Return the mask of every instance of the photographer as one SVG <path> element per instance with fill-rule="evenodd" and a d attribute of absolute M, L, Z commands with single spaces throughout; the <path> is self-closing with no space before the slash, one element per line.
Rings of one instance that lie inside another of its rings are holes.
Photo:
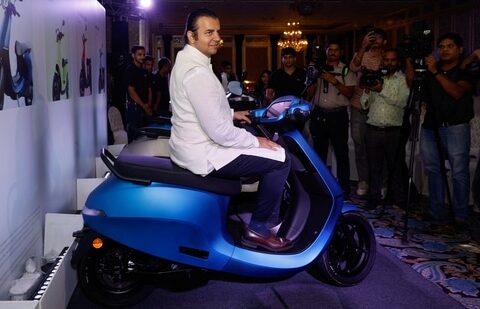
<path fill-rule="evenodd" d="M 371 74 L 374 78 L 364 75 L 360 81 L 360 86 L 366 90 L 361 99 L 362 108 L 368 111 L 366 125 L 366 148 L 368 161 L 374 164 L 369 164 L 369 176 L 370 190 L 367 208 L 374 209 L 378 206 L 381 200 L 381 191 L 383 183 L 383 169 L 386 161 L 387 175 L 393 187 L 387 189 L 393 191 L 393 203 L 401 207 L 405 206 L 406 198 L 406 189 L 401 179 L 395 179 L 396 173 L 395 169 L 404 158 L 399 158 L 400 149 L 403 145 L 401 136 L 402 132 L 402 124 L 409 91 L 404 74 L 400 71 L 397 51 L 393 49 L 385 50 L 383 61 L 383 67 L 386 71 L 386 75 L 382 78 L 380 74 L 375 72 L 364 74 Z"/>
<path fill-rule="evenodd" d="M 453 213 L 455 222 L 461 227 L 465 225 L 468 214 L 469 180 L 470 121 L 474 116 L 472 95 L 473 87 L 468 73 L 461 69 L 463 49 L 463 40 L 457 33 L 447 33 L 440 36 L 437 41 L 440 61 L 436 61 L 433 55 L 429 55 L 425 60 L 427 72 L 425 80 L 427 110 L 422 127 L 420 145 L 424 164 L 428 179 L 428 183 L 430 206 L 430 215 L 436 220 L 445 223 L 448 219 L 448 210 L 445 206 L 445 175 L 442 171 L 444 167 L 444 158 L 449 160 L 453 182 Z M 411 65 L 407 67 L 411 70 Z"/>
<path fill-rule="evenodd" d="M 337 177 L 344 192 L 345 199 L 349 199 L 350 189 L 350 172 L 348 150 L 348 137 L 349 119 L 347 109 L 356 81 L 353 75 L 345 64 L 340 61 L 343 51 L 338 42 L 332 42 L 327 45 L 326 54 L 326 63 L 319 63 L 318 66 L 322 68 L 321 73 L 316 82 L 308 91 L 314 93 L 312 102 L 314 106 L 310 122 L 310 132 L 312 136 L 314 144 L 314 149 L 326 163 L 329 145 L 331 142 L 337 163 Z"/>
<path fill-rule="evenodd" d="M 364 91 L 359 87 L 355 87 L 354 92 L 350 101 L 351 105 L 351 135 L 354 142 L 356 163 L 358 178 L 358 186 L 355 194 L 362 196 L 368 193 L 368 164 L 366 152 L 366 144 L 365 140 L 366 128 L 366 113 L 361 110 L 360 99 Z M 378 70 L 380 66 L 384 49 L 386 45 L 386 34 L 381 28 L 375 28 L 365 34 L 360 48 L 353 58 L 350 64 L 351 71 L 357 73 L 357 78 L 361 78 L 361 71 L 363 67 L 370 70 Z"/>

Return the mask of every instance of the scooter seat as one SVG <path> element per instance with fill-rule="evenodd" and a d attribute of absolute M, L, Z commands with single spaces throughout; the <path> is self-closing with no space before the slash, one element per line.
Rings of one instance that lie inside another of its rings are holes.
<path fill-rule="evenodd" d="M 160 157 L 144 156 L 125 154 L 120 154 L 115 163 L 114 168 L 122 175 L 130 178 L 183 186 L 207 191 L 224 195 L 235 195 L 241 193 L 241 180 L 226 179 L 209 176 L 202 177 L 178 166 L 166 157 Z"/>

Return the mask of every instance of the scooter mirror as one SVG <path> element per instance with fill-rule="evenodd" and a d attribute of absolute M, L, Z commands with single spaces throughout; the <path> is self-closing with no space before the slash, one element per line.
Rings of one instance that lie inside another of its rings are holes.
<path fill-rule="evenodd" d="M 239 81 L 230 81 L 227 86 L 229 92 L 235 95 L 239 95 L 238 96 L 242 95 L 243 91 L 241 84 Z"/>

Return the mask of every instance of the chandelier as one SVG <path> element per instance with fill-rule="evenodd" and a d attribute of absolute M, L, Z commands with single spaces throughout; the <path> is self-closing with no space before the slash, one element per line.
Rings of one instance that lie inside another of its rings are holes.
<path fill-rule="evenodd" d="M 306 48 L 308 44 L 308 41 L 302 37 L 302 33 L 299 29 L 299 22 L 287 22 L 288 29 L 283 32 L 283 37 L 279 41 L 277 45 L 282 48 L 290 47 L 294 48 L 298 52 L 299 52 Z"/>

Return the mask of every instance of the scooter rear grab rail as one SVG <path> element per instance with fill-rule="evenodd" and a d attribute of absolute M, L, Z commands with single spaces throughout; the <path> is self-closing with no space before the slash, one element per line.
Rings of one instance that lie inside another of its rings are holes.
<path fill-rule="evenodd" d="M 103 148 L 101 152 L 101 158 L 102 160 L 110 171 L 117 177 L 123 180 L 129 181 L 135 183 L 143 185 L 149 185 L 153 182 L 152 181 L 147 179 L 134 178 L 126 176 L 121 173 L 116 169 L 115 168 L 115 163 L 117 159 L 116 159 L 114 155 L 105 148 Z"/>

